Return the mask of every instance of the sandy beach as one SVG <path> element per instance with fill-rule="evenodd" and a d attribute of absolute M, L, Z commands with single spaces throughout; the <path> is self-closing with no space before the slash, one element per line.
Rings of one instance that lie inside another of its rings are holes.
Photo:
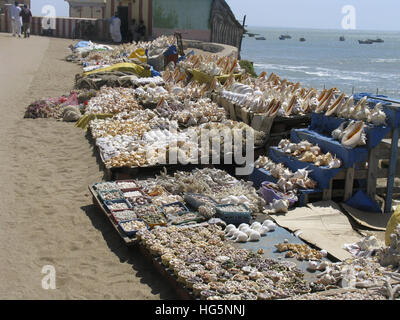
<path fill-rule="evenodd" d="M 84 131 L 74 128 L 73 124 L 49 119 L 23 119 L 25 109 L 30 103 L 39 98 L 60 96 L 72 89 L 75 74 L 80 72 L 80 66 L 63 61 L 73 40 L 38 37 L 33 36 L 28 39 L 13 38 L 8 34 L 0 33 L 0 98 L 1 115 L 0 120 L 0 174 L 2 181 L 0 188 L 0 299 L 176 299 L 173 291 L 134 248 L 128 249 L 107 220 L 92 204 L 92 199 L 87 188 L 89 184 L 103 180 L 103 174 Z M 42 289 L 42 267 L 50 264 L 56 269 L 56 290 L 46 290 Z"/>

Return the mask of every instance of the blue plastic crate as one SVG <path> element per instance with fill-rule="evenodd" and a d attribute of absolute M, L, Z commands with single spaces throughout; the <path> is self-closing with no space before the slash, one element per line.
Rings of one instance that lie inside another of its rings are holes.
<path fill-rule="evenodd" d="M 118 224 L 122 231 L 129 237 L 135 237 L 137 233 L 139 230 L 130 231 L 126 231 L 123 226 L 123 224 L 128 222 L 135 221 L 139 221 L 143 222 L 148 230 L 150 230 L 149 226 L 146 223 L 146 222 L 140 219 L 134 219 L 132 220 L 122 221 L 118 222 Z"/>
<path fill-rule="evenodd" d="M 112 200 L 107 200 L 104 198 L 104 194 L 105 195 L 109 193 L 117 193 L 119 194 L 119 198 L 117 199 L 113 199 L 116 200 L 123 200 L 124 198 L 124 197 L 123 193 L 119 190 L 113 189 L 115 190 L 99 191 L 98 190 L 98 194 L 100 198 L 103 202 L 107 201 L 111 201 Z"/>

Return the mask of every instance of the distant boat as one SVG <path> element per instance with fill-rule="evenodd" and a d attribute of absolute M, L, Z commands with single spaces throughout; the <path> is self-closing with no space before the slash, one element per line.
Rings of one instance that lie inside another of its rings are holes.
<path fill-rule="evenodd" d="M 254 39 L 259 40 L 266 40 L 266 38 L 264 37 L 257 37 Z"/>
<path fill-rule="evenodd" d="M 307 40 L 304 38 L 300 38 L 299 42 L 300 41 L 301 42 L 305 42 Z"/>
<path fill-rule="evenodd" d="M 279 40 L 291 39 L 292 37 L 289 35 L 281 35 L 279 38 Z"/>
<path fill-rule="evenodd" d="M 345 37 L 343 36 L 342 36 L 338 39 L 341 41 L 345 41 Z"/>
<path fill-rule="evenodd" d="M 379 38 L 378 38 L 374 40 L 372 39 L 368 39 L 368 41 L 370 41 L 374 43 L 382 43 L 385 41 Z"/>
<path fill-rule="evenodd" d="M 257 34 L 252 33 L 248 33 L 249 38 L 250 37 L 253 37 Z"/>
<path fill-rule="evenodd" d="M 369 40 L 358 40 L 359 44 L 373 44 L 373 41 Z"/>

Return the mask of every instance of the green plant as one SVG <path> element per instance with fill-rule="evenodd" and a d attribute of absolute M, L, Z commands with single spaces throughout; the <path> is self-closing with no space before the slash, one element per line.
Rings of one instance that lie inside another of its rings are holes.
<path fill-rule="evenodd" d="M 246 71 L 249 74 L 253 77 L 257 77 L 257 75 L 254 69 L 253 62 L 246 60 L 240 60 L 239 63 L 240 67 Z"/>

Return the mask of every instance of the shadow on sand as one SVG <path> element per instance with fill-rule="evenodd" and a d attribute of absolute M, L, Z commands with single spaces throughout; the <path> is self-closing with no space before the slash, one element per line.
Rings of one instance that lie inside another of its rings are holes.
<path fill-rule="evenodd" d="M 161 276 L 155 269 L 153 265 L 146 259 L 145 259 L 136 246 L 131 247 L 127 247 L 121 238 L 106 218 L 95 205 L 91 205 L 82 207 L 80 208 L 84 211 L 91 221 L 94 227 L 101 232 L 110 250 L 119 258 L 121 263 L 127 263 L 131 265 L 133 270 L 137 271 L 137 277 L 140 278 L 140 282 L 149 286 L 153 295 L 160 295 L 160 298 L 166 300 L 179 299 L 173 288 L 169 285 L 168 281 Z"/>

